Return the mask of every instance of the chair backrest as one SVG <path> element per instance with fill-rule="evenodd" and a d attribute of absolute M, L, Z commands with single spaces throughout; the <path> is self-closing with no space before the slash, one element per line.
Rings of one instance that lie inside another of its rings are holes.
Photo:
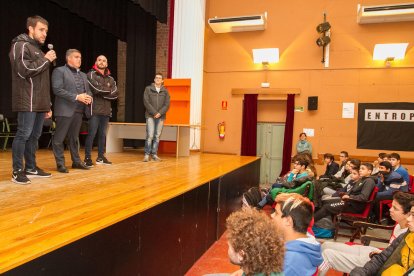
<path fill-rule="evenodd" d="M 413 194 L 414 194 L 414 175 L 409 175 L 409 184 L 408 182 L 409 188 L 409 192 Z"/>
<path fill-rule="evenodd" d="M 373 202 L 368 202 L 370 203 L 367 203 L 365 208 L 362 214 L 363 217 L 368 217 L 371 210 L 373 204 L 371 203 Z M 378 192 L 378 187 L 375 186 L 369 198 L 369 201 L 373 201 L 375 198 Z"/>

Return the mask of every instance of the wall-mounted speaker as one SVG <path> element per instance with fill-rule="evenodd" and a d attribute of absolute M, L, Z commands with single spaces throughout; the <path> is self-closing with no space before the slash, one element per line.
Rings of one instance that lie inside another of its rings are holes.
<path fill-rule="evenodd" d="M 308 97 L 308 110 L 317 110 L 318 108 L 318 96 L 312 96 Z"/>

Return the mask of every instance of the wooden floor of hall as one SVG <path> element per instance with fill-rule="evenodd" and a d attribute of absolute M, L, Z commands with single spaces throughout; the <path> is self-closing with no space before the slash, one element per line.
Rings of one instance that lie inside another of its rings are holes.
<path fill-rule="evenodd" d="M 34 178 L 30 185 L 19 185 L 11 182 L 12 159 L 10 150 L 0 153 L 0 258 L 1 262 L 0 273 L 6 271 L 100 230 L 191 190 L 200 185 L 228 173 L 257 159 L 256 157 L 247 157 L 227 155 L 192 153 L 189 157 L 162 156 L 163 162 L 142 162 L 143 155 L 142 151 L 128 150 L 121 153 L 106 154 L 113 165 L 96 165 L 88 171 L 72 169 L 69 153 L 65 151 L 66 165 L 70 172 L 66 174 L 57 172 L 53 152 L 43 148 L 37 152 L 37 166 L 53 174 L 51 178 Z"/>

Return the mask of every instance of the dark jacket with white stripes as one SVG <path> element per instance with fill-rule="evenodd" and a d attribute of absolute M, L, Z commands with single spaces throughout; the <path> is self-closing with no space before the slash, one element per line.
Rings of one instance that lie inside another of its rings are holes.
<path fill-rule="evenodd" d="M 9 54 L 12 72 L 12 110 L 15 112 L 23 112 L 27 111 L 34 112 L 48 112 L 51 106 L 50 91 L 50 77 L 49 70 L 51 63 L 45 56 L 37 42 L 26 34 L 21 34 L 12 40 L 11 48 Z"/>
<path fill-rule="evenodd" d="M 118 92 L 116 83 L 114 79 L 110 74 L 110 71 L 106 68 L 103 75 L 98 71 L 96 65 L 88 72 L 87 76 L 91 92 L 93 93 L 92 111 L 91 115 L 100 115 L 111 116 L 111 101 L 116 100 L 118 96 Z"/>

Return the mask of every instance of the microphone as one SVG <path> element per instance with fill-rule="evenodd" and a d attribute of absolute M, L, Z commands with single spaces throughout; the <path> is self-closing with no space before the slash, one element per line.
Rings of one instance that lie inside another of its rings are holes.
<path fill-rule="evenodd" d="M 53 44 L 48 44 L 47 46 L 49 50 L 53 50 L 54 46 L 53 48 Z M 56 66 L 56 60 L 57 59 L 53 60 L 52 64 L 54 65 L 52 66 Z"/>

